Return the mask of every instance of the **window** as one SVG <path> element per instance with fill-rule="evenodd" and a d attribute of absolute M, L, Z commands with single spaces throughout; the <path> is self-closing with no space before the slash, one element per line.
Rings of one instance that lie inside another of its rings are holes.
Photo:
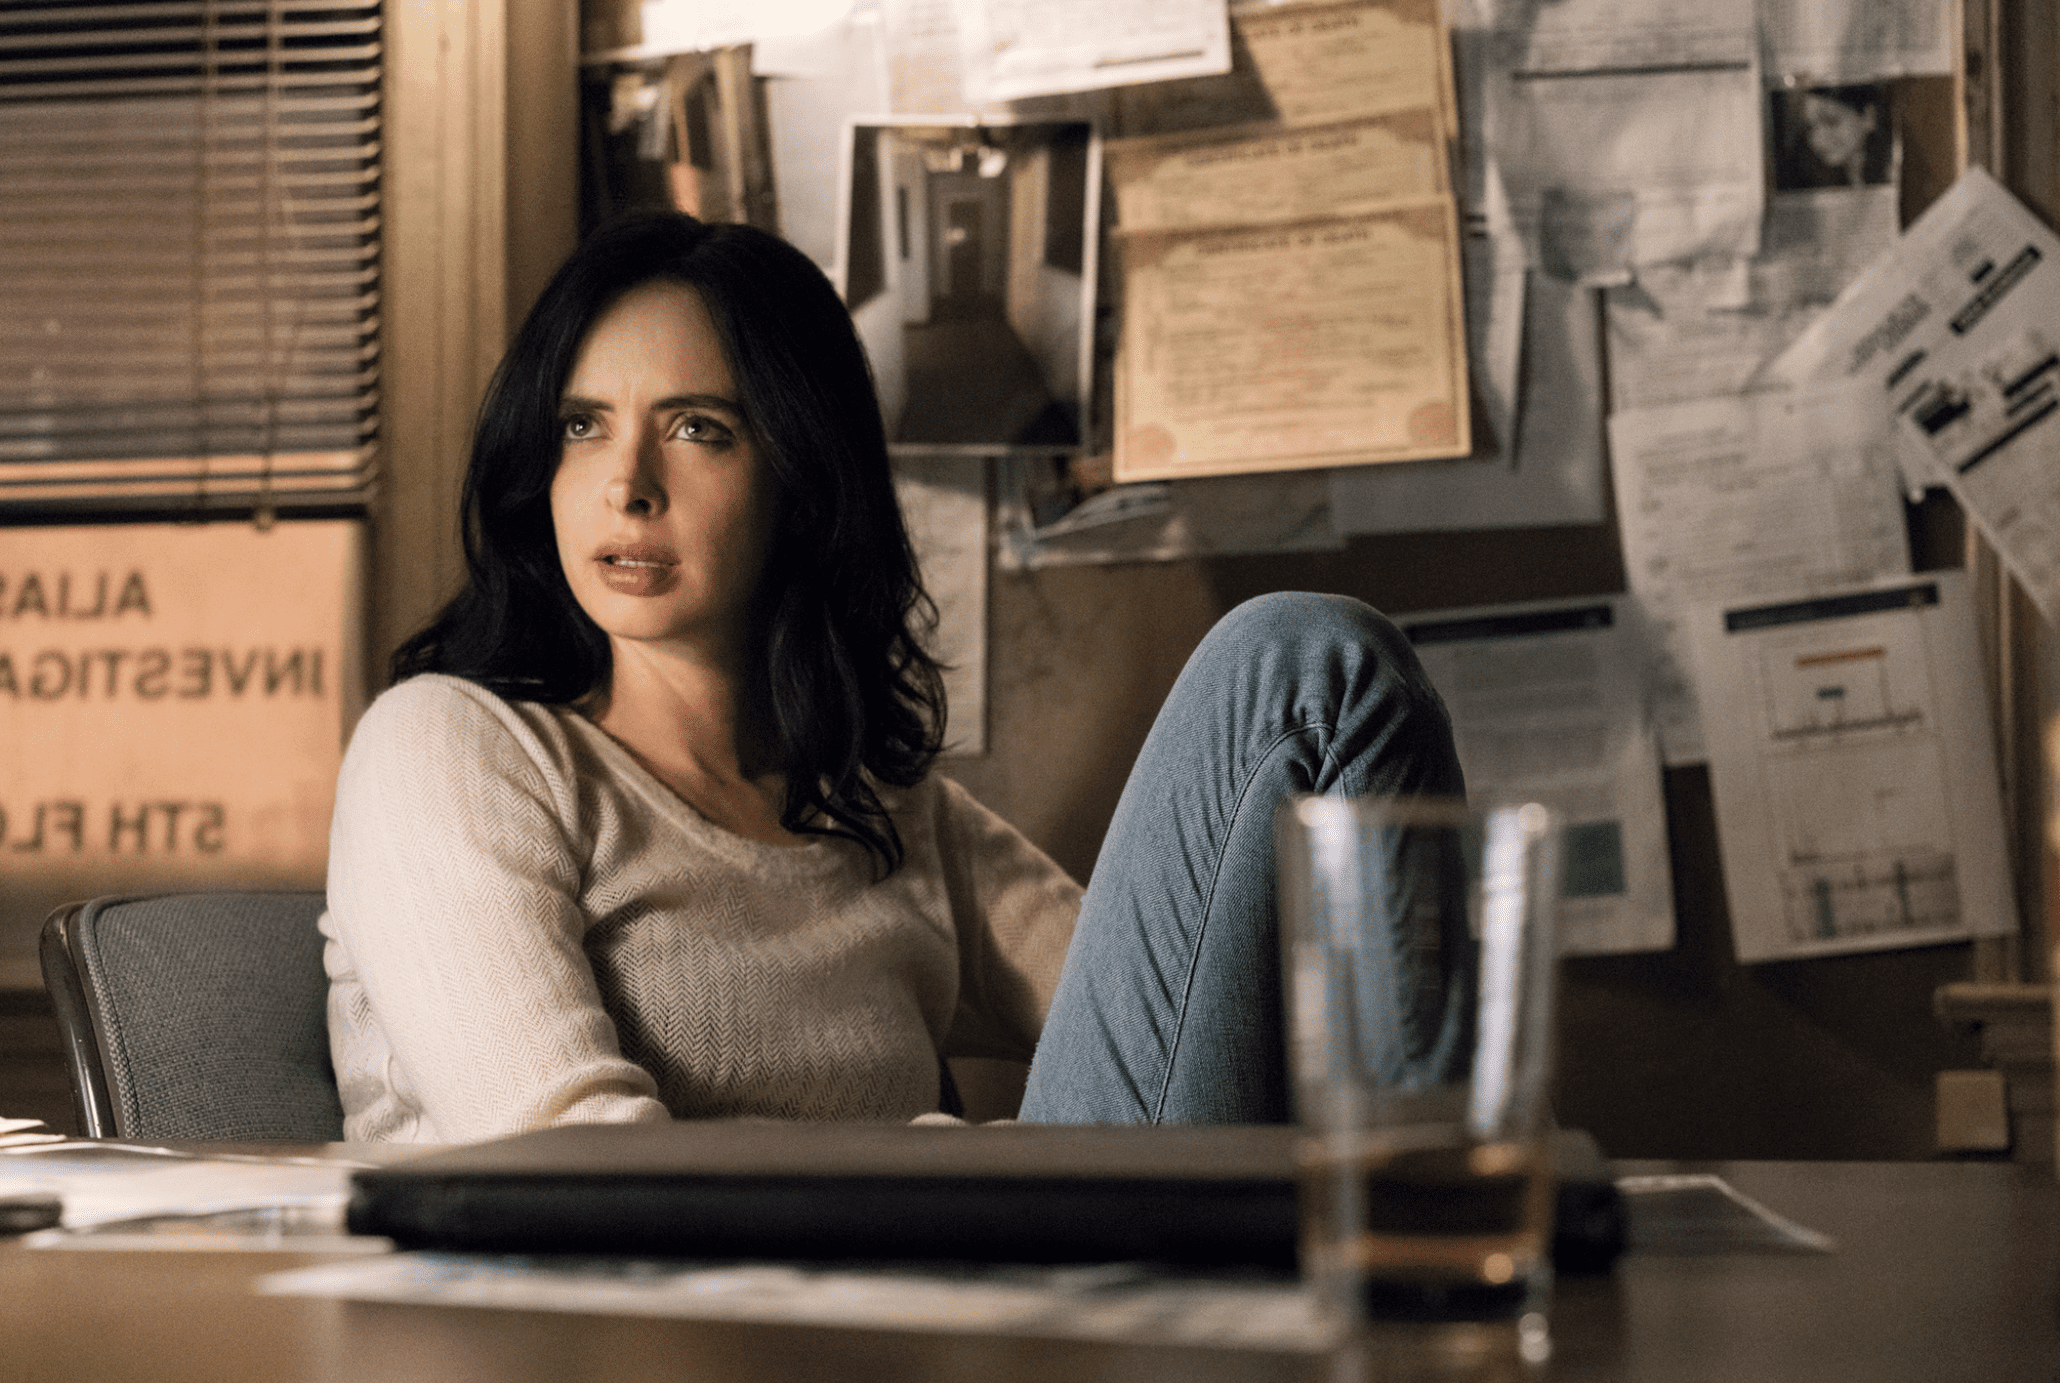
<path fill-rule="evenodd" d="M 0 524 L 196 514 L 361 514 L 372 475 L 378 398 L 381 14 L 379 4 L 291 0 L 154 0 L 128 3 L 29 0 L 0 7 L 0 313 Z"/>

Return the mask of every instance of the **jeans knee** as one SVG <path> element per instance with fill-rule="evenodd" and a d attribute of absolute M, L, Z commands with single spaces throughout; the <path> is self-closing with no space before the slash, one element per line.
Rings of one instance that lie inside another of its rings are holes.
<path fill-rule="evenodd" d="M 1381 662 L 1403 669 L 1415 668 L 1416 660 L 1412 646 L 1392 621 L 1369 605 L 1349 596 L 1286 590 L 1248 598 L 1222 617 L 1208 637 L 1249 651 L 1258 648 L 1284 648 L 1292 654 L 1328 650 L 1371 650 Z"/>
<path fill-rule="evenodd" d="M 1432 737 L 1449 745 L 1450 731 L 1446 708 L 1406 636 L 1392 621 L 1362 601 L 1340 595 L 1281 591 L 1246 600 L 1222 618 L 1197 651 L 1196 659 L 1236 684 L 1256 679 L 1270 687 L 1259 700 L 1276 704 L 1283 698 L 1308 708 L 1312 697 L 1335 710 L 1347 704 L 1383 707 L 1378 719 L 1386 723 L 1422 725 Z"/>

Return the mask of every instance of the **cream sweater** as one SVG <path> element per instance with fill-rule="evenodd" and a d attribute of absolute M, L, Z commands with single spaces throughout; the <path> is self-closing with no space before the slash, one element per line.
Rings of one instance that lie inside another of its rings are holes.
<path fill-rule="evenodd" d="M 340 775 L 331 840 L 325 932 L 332 1050 L 350 1139 L 462 1143 L 557 1123 L 751 1115 L 809 1119 L 908 1118 L 936 1108 L 939 1054 L 1027 1058 L 1036 1043 L 1077 913 L 1080 887 L 1014 830 L 942 776 L 885 797 L 906 849 L 903 867 L 878 884 L 864 849 L 836 838 L 785 848 L 750 842 L 706 821 L 577 712 L 504 699 L 458 678 L 423 675 L 382 694 L 357 726 Z"/>

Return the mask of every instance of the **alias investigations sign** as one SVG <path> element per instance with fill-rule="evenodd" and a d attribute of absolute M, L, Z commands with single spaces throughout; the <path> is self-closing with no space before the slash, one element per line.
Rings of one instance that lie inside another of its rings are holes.
<path fill-rule="evenodd" d="M 33 528 L 0 531 L 0 984 L 34 981 L 34 935 L 48 909 L 64 901 L 113 892 L 184 888 L 316 888 L 322 885 L 331 804 L 343 740 L 359 708 L 360 527 L 342 522 L 281 523 L 263 531 L 244 523 Z"/>

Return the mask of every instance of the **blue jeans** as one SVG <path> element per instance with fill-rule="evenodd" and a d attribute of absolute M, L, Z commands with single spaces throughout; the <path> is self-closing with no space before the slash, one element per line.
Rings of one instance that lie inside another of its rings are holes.
<path fill-rule="evenodd" d="M 1094 870 L 1029 1078 L 1020 1118 L 1044 1123 L 1269 1123 L 1290 1118 L 1273 857 L 1274 809 L 1290 795 L 1458 794 L 1464 789 L 1445 710 L 1406 640 L 1384 617 L 1360 602 L 1337 596 L 1278 594 L 1249 600 L 1223 618 L 1194 652 L 1161 709 L 1123 791 Z"/>

